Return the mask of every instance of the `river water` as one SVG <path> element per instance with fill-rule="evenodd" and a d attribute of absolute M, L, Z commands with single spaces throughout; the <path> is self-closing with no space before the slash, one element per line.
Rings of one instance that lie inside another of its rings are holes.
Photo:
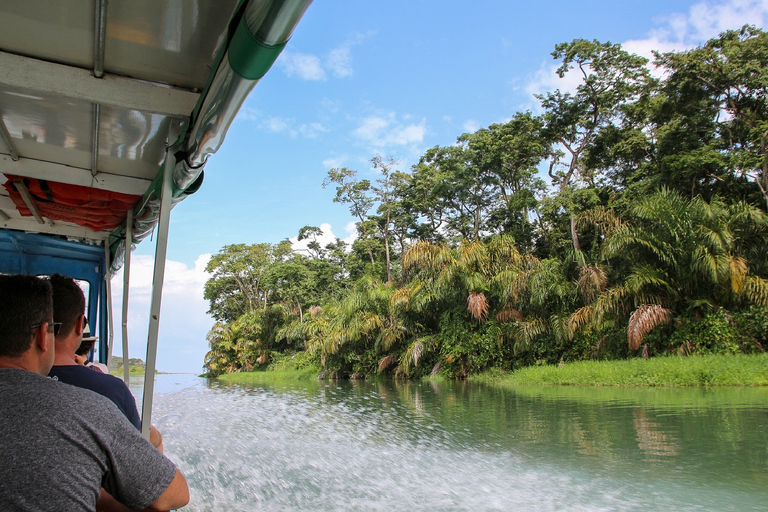
<path fill-rule="evenodd" d="M 192 501 L 185 511 L 365 511 L 369 510 L 468 511 L 768 511 L 768 388 L 688 389 L 644 389 L 568 387 L 521 387 L 505 390 L 463 382 L 293 382 L 254 386 L 230 386 L 189 375 L 158 375 L 152 420 L 164 434 L 166 454 L 178 464 L 190 484 Z M 140 394 L 140 382 L 131 382 L 133 393 Z"/>

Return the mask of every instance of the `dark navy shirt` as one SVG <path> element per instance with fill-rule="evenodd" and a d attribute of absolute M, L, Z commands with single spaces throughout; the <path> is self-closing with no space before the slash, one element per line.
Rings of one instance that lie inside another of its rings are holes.
<path fill-rule="evenodd" d="M 62 366 L 53 366 L 49 373 L 49 377 L 55 377 L 60 381 L 75 386 L 91 390 L 110 399 L 137 429 L 141 430 L 141 422 L 134 397 L 123 381 L 117 377 L 99 372 L 81 365 L 64 365 Z"/>

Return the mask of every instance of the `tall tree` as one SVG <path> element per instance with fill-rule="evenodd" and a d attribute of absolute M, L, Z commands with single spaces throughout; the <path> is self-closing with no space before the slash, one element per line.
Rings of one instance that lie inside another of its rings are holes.
<path fill-rule="evenodd" d="M 703 46 L 683 52 L 656 53 L 657 64 L 664 66 L 670 71 L 663 90 L 675 112 L 690 133 L 691 126 L 702 126 L 708 131 L 695 134 L 698 138 L 690 148 L 677 148 L 677 154 L 682 149 L 689 149 L 682 154 L 693 162 L 689 172 L 694 173 L 691 187 L 699 183 L 702 191 L 710 193 L 733 194 L 733 188 L 743 188 L 743 181 L 748 179 L 755 183 L 768 205 L 768 65 L 768 33 L 749 25 L 737 30 L 729 30 L 706 42 Z"/>
<path fill-rule="evenodd" d="M 372 188 L 380 203 L 379 212 L 382 218 L 381 225 L 382 236 L 384 240 L 387 283 L 392 280 L 390 244 L 390 233 L 392 221 L 393 208 L 396 200 L 394 196 L 395 191 L 393 182 L 394 166 L 397 164 L 391 156 L 384 158 L 380 156 L 374 156 L 371 161 L 373 168 L 381 173 L 381 178 L 377 179 L 377 185 Z"/>
<path fill-rule="evenodd" d="M 310 240 L 307 244 L 307 250 L 312 258 L 318 259 L 324 256 L 324 250 L 316 239 L 324 233 L 320 227 L 306 225 L 300 229 L 297 237 L 297 241 Z"/>
<path fill-rule="evenodd" d="M 601 130 L 609 126 L 619 117 L 627 104 L 638 98 L 640 94 L 651 82 L 646 59 L 629 53 L 621 49 L 622 45 L 577 39 L 569 43 L 558 44 L 552 54 L 555 59 L 563 59 L 556 72 L 561 79 L 572 69 L 580 74 L 581 80 L 574 94 L 558 90 L 537 96 L 545 110 L 546 134 L 565 151 L 554 154 L 550 164 L 549 174 L 553 184 L 558 187 L 562 197 L 578 178 L 588 185 L 595 186 L 595 169 L 586 168 L 583 164 L 583 157 L 589 150 Z M 581 250 L 579 239 L 575 226 L 575 214 L 573 205 L 568 205 L 571 219 L 571 236 L 574 250 Z"/>
<path fill-rule="evenodd" d="M 357 180 L 357 171 L 343 167 L 330 169 L 327 176 L 323 182 L 323 189 L 333 183 L 336 183 L 336 195 L 333 201 L 337 203 L 348 204 L 350 212 L 358 221 L 358 227 L 361 237 L 365 236 L 369 230 L 368 213 L 374 203 L 374 198 L 370 195 L 371 188 L 371 184 L 369 180 Z M 373 250 L 369 247 L 367 251 L 370 259 L 371 265 L 375 265 Z"/>
<path fill-rule="evenodd" d="M 204 290 L 204 298 L 210 302 L 209 313 L 217 320 L 227 322 L 234 320 L 243 314 L 253 311 L 260 305 L 266 308 L 271 290 L 265 284 L 265 277 L 269 268 L 274 262 L 283 260 L 290 252 L 290 244 L 284 243 L 276 245 L 263 243 L 250 245 L 240 244 L 227 245 L 211 258 L 205 269 L 212 276 L 206 283 Z"/>

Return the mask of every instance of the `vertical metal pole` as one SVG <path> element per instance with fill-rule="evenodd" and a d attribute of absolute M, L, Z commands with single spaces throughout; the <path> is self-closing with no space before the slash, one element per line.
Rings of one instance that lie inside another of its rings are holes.
<path fill-rule="evenodd" d="M 104 241 L 105 247 L 105 272 L 104 276 L 106 288 L 106 303 L 108 338 L 108 342 L 106 360 L 101 361 L 109 367 L 112 355 L 114 338 L 114 328 L 112 303 L 111 274 L 110 251 L 108 239 Z"/>
<path fill-rule="evenodd" d="M 123 364 L 123 375 L 125 384 L 129 385 L 130 374 L 129 368 L 128 331 L 128 304 L 132 241 L 133 210 L 128 210 L 126 222 L 126 232 L 124 257 L 123 276 L 122 320 L 122 342 Z"/>
<path fill-rule="evenodd" d="M 149 440 L 149 431 L 151 424 L 151 414 L 156 363 L 157 345 L 162 292 L 166 259 L 171 202 L 172 188 L 172 173 L 175 166 L 174 147 L 167 148 L 163 171 L 163 175 L 159 222 L 157 226 L 157 240 L 154 265 L 153 284 L 150 312 L 145 375 L 142 409 L 142 434 Z"/>

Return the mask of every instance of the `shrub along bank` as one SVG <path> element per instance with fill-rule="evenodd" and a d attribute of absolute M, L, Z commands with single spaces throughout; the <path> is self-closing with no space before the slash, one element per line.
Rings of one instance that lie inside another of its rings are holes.
<path fill-rule="evenodd" d="M 713 355 L 682 357 L 674 356 L 645 359 L 639 358 L 617 361 L 583 361 L 560 365 L 549 365 L 525 367 L 513 372 L 490 371 L 471 378 L 471 380 L 499 385 L 580 385 L 603 386 L 768 386 L 768 353 L 750 355 Z"/>

